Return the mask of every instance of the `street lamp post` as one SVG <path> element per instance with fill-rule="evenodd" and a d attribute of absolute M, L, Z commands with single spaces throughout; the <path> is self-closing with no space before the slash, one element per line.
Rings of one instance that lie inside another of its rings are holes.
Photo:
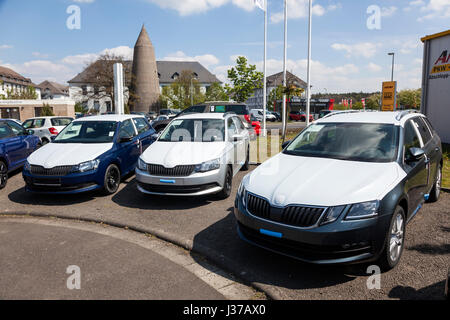
<path fill-rule="evenodd" d="M 392 56 L 392 69 L 391 80 L 393 83 L 394 79 L 394 67 L 395 53 L 393 52 L 387 54 L 391 56 Z"/>
<path fill-rule="evenodd" d="M 193 106 L 193 77 L 191 77 L 190 82 L 191 99 L 191 106 Z"/>

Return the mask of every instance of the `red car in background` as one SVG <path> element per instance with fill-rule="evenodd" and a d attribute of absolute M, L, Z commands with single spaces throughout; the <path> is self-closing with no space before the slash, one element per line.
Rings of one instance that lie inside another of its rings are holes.
<path fill-rule="evenodd" d="M 302 111 L 291 111 L 289 115 L 289 119 L 295 121 L 301 121 L 306 122 L 306 113 Z M 314 119 L 312 115 L 310 113 L 309 120 L 311 123 Z"/>

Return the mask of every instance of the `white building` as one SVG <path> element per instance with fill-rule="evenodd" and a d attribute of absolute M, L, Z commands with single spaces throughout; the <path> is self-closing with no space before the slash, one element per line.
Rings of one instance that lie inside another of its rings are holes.
<path fill-rule="evenodd" d="M 51 100 L 70 100 L 69 87 L 55 82 L 48 81 L 46 80 L 39 84 L 38 87 L 40 88 L 41 92 L 42 99 L 46 100 L 50 99 Z"/>
<path fill-rule="evenodd" d="M 9 68 L 4 67 L 0 65 L 0 99 L 6 99 L 8 96 L 8 91 L 15 93 L 23 92 L 30 87 L 35 88 L 38 100 L 41 99 L 41 93 L 40 88 L 33 83 L 29 78 L 26 78 Z"/>
<path fill-rule="evenodd" d="M 278 86 L 283 84 L 283 72 L 281 72 L 270 76 L 266 78 L 267 92 L 267 97 L 266 101 L 269 101 L 270 93 L 278 87 Z M 253 96 L 249 98 L 246 102 L 250 109 L 263 109 L 263 88 L 259 88 L 254 90 Z M 288 71 L 286 76 L 288 85 L 293 85 L 306 91 L 307 83 L 299 78 L 293 74 Z M 302 98 L 306 97 L 305 91 L 301 96 Z"/>

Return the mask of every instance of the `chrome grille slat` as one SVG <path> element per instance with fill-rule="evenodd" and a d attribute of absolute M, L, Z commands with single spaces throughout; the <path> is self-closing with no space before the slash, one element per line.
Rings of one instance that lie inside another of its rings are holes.
<path fill-rule="evenodd" d="M 247 210 L 253 215 L 258 217 L 288 225 L 305 228 L 313 226 L 317 224 L 325 209 L 322 207 L 316 207 L 296 205 L 290 205 L 280 209 L 271 206 L 267 200 L 251 194 L 248 194 L 247 199 Z M 277 218 L 274 217 L 272 212 L 276 210 L 282 210 L 281 215 Z"/>
<path fill-rule="evenodd" d="M 191 175 L 194 171 L 195 169 L 195 165 L 183 165 L 177 166 L 173 168 L 165 168 L 164 166 L 160 165 L 152 164 L 148 164 L 148 170 L 149 174 L 157 176 L 161 176 L 178 177 L 187 176 Z"/>

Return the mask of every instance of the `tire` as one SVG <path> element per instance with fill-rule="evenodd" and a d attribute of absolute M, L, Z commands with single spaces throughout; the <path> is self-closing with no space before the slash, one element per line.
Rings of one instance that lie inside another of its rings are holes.
<path fill-rule="evenodd" d="M 437 202 L 439 198 L 441 190 L 442 180 L 442 169 L 440 164 L 439 163 L 437 170 L 437 175 L 436 180 L 430 193 L 429 200 L 428 198 L 427 202 Z"/>
<path fill-rule="evenodd" d="M 6 187 L 7 182 L 8 178 L 8 169 L 6 164 L 4 161 L 0 161 L 0 190 Z"/>
<path fill-rule="evenodd" d="M 248 171 L 249 169 L 249 159 L 250 145 L 248 145 L 247 150 L 246 160 L 244 164 L 241 169 L 243 171 Z"/>
<path fill-rule="evenodd" d="M 104 183 L 103 189 L 102 190 L 104 195 L 110 195 L 116 193 L 119 187 L 121 178 L 120 171 L 116 164 L 112 164 L 107 167 L 107 168 L 105 172 Z"/>
<path fill-rule="evenodd" d="M 232 170 L 230 166 L 228 166 L 227 169 L 225 176 L 223 189 L 217 194 L 217 197 L 222 200 L 229 198 L 230 194 L 231 196 L 232 185 L 232 181 L 233 177 Z"/>
<path fill-rule="evenodd" d="M 393 215 L 391 221 L 387 235 L 383 251 L 378 261 L 382 271 L 385 272 L 391 270 L 399 263 L 404 249 L 406 221 L 404 209 L 400 206 L 397 206 Z"/>

